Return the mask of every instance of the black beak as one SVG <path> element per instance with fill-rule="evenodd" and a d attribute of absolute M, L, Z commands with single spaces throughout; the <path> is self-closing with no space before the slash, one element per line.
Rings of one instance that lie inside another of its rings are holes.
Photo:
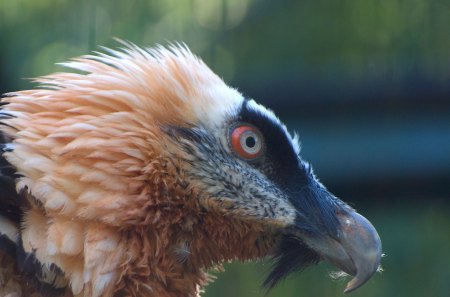
<path fill-rule="evenodd" d="M 353 277 L 343 292 L 347 293 L 357 289 L 370 279 L 380 266 L 382 251 L 381 241 L 376 230 L 369 221 L 327 191 L 320 183 L 316 181 L 296 192 L 295 199 L 290 199 L 298 211 L 298 219 L 295 225 L 287 230 L 274 257 L 275 265 L 264 284 L 271 289 L 277 282 L 292 272 L 300 270 L 307 266 L 324 260 L 329 262 Z"/>

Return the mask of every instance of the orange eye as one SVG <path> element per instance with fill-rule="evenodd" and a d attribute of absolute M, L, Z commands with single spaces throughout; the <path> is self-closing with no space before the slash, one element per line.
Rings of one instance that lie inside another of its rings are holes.
<path fill-rule="evenodd" d="M 233 150 L 241 157 L 245 159 L 254 159 L 258 157 L 262 154 L 263 148 L 263 140 L 262 136 L 259 131 L 255 128 L 251 126 L 243 124 L 234 127 L 231 132 L 231 145 Z"/>

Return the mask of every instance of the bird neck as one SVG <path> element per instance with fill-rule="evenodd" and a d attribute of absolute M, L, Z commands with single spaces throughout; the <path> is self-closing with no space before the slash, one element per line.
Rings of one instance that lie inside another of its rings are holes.
<path fill-rule="evenodd" d="M 222 262 L 236 260 L 246 260 L 262 258 L 269 254 L 274 244 L 274 237 L 267 237 L 267 230 L 254 222 L 242 222 L 236 226 L 236 219 L 217 212 L 206 212 L 192 211 L 192 208 L 182 207 L 178 211 L 172 207 L 164 212 L 159 213 L 161 218 L 171 218 L 172 224 L 156 224 L 126 229 L 122 230 L 124 241 L 128 249 L 121 267 L 123 268 L 120 277 L 115 296 L 198 296 L 200 291 L 211 279 L 206 272 L 211 269 L 220 269 Z"/>

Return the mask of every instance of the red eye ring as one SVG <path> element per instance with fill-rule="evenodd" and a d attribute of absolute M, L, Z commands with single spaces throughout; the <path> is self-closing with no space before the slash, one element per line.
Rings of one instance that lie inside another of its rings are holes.
<path fill-rule="evenodd" d="M 242 158 L 249 160 L 255 159 L 261 155 L 263 151 L 263 138 L 260 132 L 255 127 L 245 124 L 241 124 L 233 127 L 230 134 L 230 141 L 231 147 L 236 154 Z"/>

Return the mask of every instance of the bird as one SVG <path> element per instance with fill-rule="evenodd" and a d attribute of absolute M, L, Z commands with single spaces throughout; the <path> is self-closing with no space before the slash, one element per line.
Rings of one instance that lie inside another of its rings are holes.
<path fill-rule="evenodd" d="M 382 250 L 380 237 L 371 223 L 354 209 L 331 193 L 316 177 L 310 164 L 301 157 L 299 137 L 289 132 L 274 112 L 229 86 L 182 42 L 145 48 L 126 41 L 116 48 L 107 48 L 61 63 L 65 71 L 37 78 L 33 88 L 5 94 L 1 100 L 0 123 L 0 296 L 141 297 L 200 296 L 206 285 L 212 281 L 209 271 L 231 261 L 255 261 L 271 259 L 273 266 L 263 284 L 268 290 L 292 273 L 323 261 L 328 262 L 352 277 L 344 292 L 350 292 L 364 284 L 379 269 Z"/>

